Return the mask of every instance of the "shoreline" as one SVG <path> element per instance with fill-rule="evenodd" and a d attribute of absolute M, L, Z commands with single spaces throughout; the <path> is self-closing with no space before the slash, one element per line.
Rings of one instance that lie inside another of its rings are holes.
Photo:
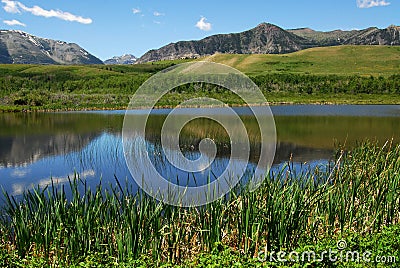
<path fill-rule="evenodd" d="M 25 107 L 0 106 L 0 113 L 41 113 L 64 112 L 74 112 L 97 111 L 107 111 L 130 110 L 142 110 L 151 108 L 156 110 L 165 109 L 173 109 L 178 107 L 172 105 L 158 105 L 160 106 L 148 107 L 144 106 L 130 109 L 126 106 L 106 107 L 87 107 L 77 108 L 45 109 L 33 109 Z M 292 102 L 282 101 L 280 102 L 273 102 L 250 105 L 250 106 L 254 107 L 261 106 L 285 106 L 306 105 L 325 106 L 344 105 L 342 106 L 351 105 L 361 105 L 359 106 L 368 105 L 400 105 L 400 103 L 396 102 L 386 102 L 350 101 L 343 101 L 333 102 L 329 101 L 309 102 Z M 180 108 L 221 108 L 225 106 L 203 105 L 188 105 Z M 244 107 L 249 105 L 241 104 L 229 104 L 227 106 L 235 108 L 236 107 Z"/>

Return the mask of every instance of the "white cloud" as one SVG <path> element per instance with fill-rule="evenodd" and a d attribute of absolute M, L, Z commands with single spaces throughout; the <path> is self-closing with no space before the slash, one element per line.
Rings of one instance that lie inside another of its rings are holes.
<path fill-rule="evenodd" d="M 3 8 L 6 12 L 11 13 L 20 13 L 19 9 L 18 8 L 17 2 L 13 1 L 5 0 L 0 1 L 6 5 Z"/>
<path fill-rule="evenodd" d="M 12 194 L 15 195 L 19 195 L 23 194 L 24 190 L 24 186 L 23 184 L 19 184 L 17 183 L 12 185 L 13 190 Z"/>
<path fill-rule="evenodd" d="M 196 23 L 195 27 L 199 28 L 201 30 L 205 31 L 209 31 L 213 28 L 212 27 L 211 23 L 205 21 L 208 20 L 204 17 L 200 17 L 202 18 Z"/>
<path fill-rule="evenodd" d="M 141 13 L 141 10 L 138 8 L 133 8 L 132 10 L 133 14 L 137 14 Z"/>
<path fill-rule="evenodd" d="M 38 186 L 43 189 L 44 187 L 49 186 L 53 183 L 56 185 L 59 185 L 64 184 L 69 182 L 71 178 L 73 178 L 77 175 L 73 173 L 63 177 L 57 177 L 47 178 L 39 180 L 39 182 L 28 185 L 24 183 L 16 183 L 12 184 L 12 186 L 13 190 L 12 195 L 20 195 L 24 193 L 25 191 L 33 188 L 37 186 Z M 87 179 L 87 177 L 93 178 L 96 174 L 94 170 L 86 170 L 79 174 L 79 178 L 83 179 Z"/>
<path fill-rule="evenodd" d="M 368 8 L 382 6 L 386 6 L 390 5 L 390 2 L 386 2 L 386 0 L 357 0 L 357 6 L 360 8 Z"/>
<path fill-rule="evenodd" d="M 161 13 L 157 11 L 156 11 L 152 14 L 155 16 L 163 16 L 166 14 L 162 13 Z"/>
<path fill-rule="evenodd" d="M 29 174 L 30 172 L 30 170 L 17 169 L 13 171 L 10 175 L 13 177 L 18 178 L 22 178 Z"/>
<path fill-rule="evenodd" d="M 26 27 L 26 24 L 23 23 L 17 20 L 13 19 L 14 20 L 4 20 L 3 23 L 6 24 L 10 26 L 21 26 Z"/>
<path fill-rule="evenodd" d="M 40 16 L 48 18 L 52 17 L 67 21 L 76 22 L 84 24 L 91 24 L 93 20 L 89 18 L 85 18 L 70 13 L 59 10 L 46 10 L 38 6 L 28 7 L 21 3 L 22 2 L 6 0 L 1 0 L 5 5 L 3 8 L 6 12 L 11 13 L 21 13 L 21 10 L 32 14 L 36 16 Z"/>
<path fill-rule="evenodd" d="M 73 178 L 77 175 L 73 173 L 63 177 L 55 177 L 43 179 L 38 182 L 38 185 L 42 188 L 51 185 L 52 181 L 55 184 L 61 184 L 69 182 L 71 178 Z M 78 174 L 80 179 L 85 179 L 88 177 L 94 177 L 96 173 L 95 172 L 94 170 L 87 170 L 80 173 Z"/>
<path fill-rule="evenodd" d="M 38 6 L 35 6 L 31 8 L 27 7 L 20 3 L 19 2 L 19 7 L 25 11 L 29 12 L 36 16 L 42 16 L 48 18 L 53 17 L 61 19 L 67 21 L 76 22 L 84 24 L 90 24 L 92 23 L 92 19 L 88 18 L 84 18 L 80 16 L 75 15 L 68 12 L 66 12 L 59 10 L 46 10 Z"/>

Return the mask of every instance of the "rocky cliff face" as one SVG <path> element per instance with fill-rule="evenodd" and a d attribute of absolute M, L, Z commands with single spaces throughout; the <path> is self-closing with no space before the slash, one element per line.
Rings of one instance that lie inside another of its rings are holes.
<path fill-rule="evenodd" d="M 370 28 L 359 31 L 344 42 L 344 44 L 363 45 L 400 45 L 400 27 L 396 26 L 390 26 L 386 29 Z"/>
<path fill-rule="evenodd" d="M 281 54 L 293 52 L 307 48 L 324 46 L 347 45 L 400 45 L 399 33 L 400 27 L 396 26 L 391 26 L 385 29 L 370 28 L 363 30 L 358 30 L 346 31 L 338 30 L 327 32 L 315 31 L 308 28 L 285 30 L 275 25 L 263 23 L 250 30 L 238 33 L 213 35 L 197 41 L 183 41 L 169 44 L 159 49 L 150 50 L 146 53 L 137 61 L 138 63 L 186 58 L 195 58 L 210 55 L 217 53 L 252 54 Z"/>
<path fill-rule="evenodd" d="M 252 29 L 239 33 L 221 34 L 210 36 L 198 41 L 184 41 L 173 43 L 156 50 L 151 50 L 141 57 L 137 62 L 146 62 L 184 58 L 192 58 L 219 53 L 244 54 L 260 53 L 261 54 L 269 54 L 288 53 L 296 51 L 312 46 L 307 39 L 286 31 L 279 27 L 271 24 L 263 23 Z"/>
<path fill-rule="evenodd" d="M 103 64 L 102 61 L 89 53 L 76 44 L 41 38 L 29 34 L 21 31 L 0 30 L 0 63 L 36 64 Z"/>
<path fill-rule="evenodd" d="M 287 30 L 287 31 L 304 38 L 308 40 L 316 46 L 334 46 L 343 44 L 347 40 L 351 37 L 355 35 L 358 31 L 346 31 L 338 30 L 326 32 L 316 31 L 309 28 L 300 28 L 298 29 Z"/>
<path fill-rule="evenodd" d="M 356 30 L 346 31 L 338 30 L 327 32 L 315 31 L 308 28 L 304 28 L 289 30 L 288 31 L 304 38 L 315 44 L 317 46 L 351 45 L 400 45 L 400 40 L 399 35 L 400 27 L 396 26 L 390 26 L 385 29 L 380 29 L 373 27 L 361 30 Z"/>

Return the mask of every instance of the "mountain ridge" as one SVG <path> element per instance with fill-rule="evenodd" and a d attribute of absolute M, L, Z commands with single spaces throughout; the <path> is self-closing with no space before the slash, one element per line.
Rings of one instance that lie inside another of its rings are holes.
<path fill-rule="evenodd" d="M 306 27 L 294 29 L 284 29 L 276 25 L 268 23 L 261 23 L 255 27 L 242 32 L 212 35 L 199 40 L 181 41 L 168 44 L 158 49 L 152 49 L 139 58 L 129 54 L 114 57 L 105 61 L 104 64 L 130 64 L 179 59 L 196 58 L 213 55 L 217 53 L 228 54 L 284 54 L 314 47 L 322 47 L 344 45 L 383 45 L 396 46 L 400 45 L 400 26 L 391 25 L 383 29 L 374 27 L 358 30 L 348 30 L 318 31 Z M 38 37 L 19 30 L 0 30 L 0 63 L 33 64 L 60 64 L 67 65 L 90 64 L 103 64 L 103 62 L 75 43 L 69 43 L 61 41 Z"/>
<path fill-rule="evenodd" d="M 138 58 L 131 54 L 125 54 L 121 56 L 115 56 L 111 58 L 104 61 L 104 64 L 109 65 L 125 65 L 134 64 L 137 60 Z"/>
<path fill-rule="evenodd" d="M 305 38 L 300 37 L 288 32 L 281 28 L 275 25 L 267 23 L 260 23 L 257 27 L 240 33 L 218 34 L 206 37 L 200 40 L 182 41 L 171 43 L 159 49 L 154 49 L 149 51 L 139 58 L 138 63 L 148 62 L 162 60 L 170 60 L 182 58 L 194 58 L 211 55 L 216 53 L 239 54 L 252 54 L 256 53 L 263 54 L 269 54 L 288 53 L 309 47 Z"/>
<path fill-rule="evenodd" d="M 399 36 L 400 26 L 391 25 L 386 28 L 380 29 L 377 27 L 369 27 L 365 29 L 357 30 L 349 30 L 347 31 L 338 29 L 330 31 L 318 31 L 308 28 L 304 28 L 290 29 L 286 30 L 307 39 L 315 43 L 320 46 L 354 45 L 400 45 L 400 41 Z"/>
<path fill-rule="evenodd" d="M 171 43 L 160 48 L 149 50 L 135 62 L 140 63 L 151 62 L 163 60 L 170 60 L 190 58 L 195 58 L 212 55 L 216 53 L 229 54 L 282 54 L 294 52 L 308 48 L 343 45 L 400 45 L 400 27 L 392 25 L 384 29 L 380 29 L 376 27 L 372 27 L 362 30 L 352 30 L 348 31 L 336 30 L 325 32 L 321 31 L 317 31 L 307 27 L 303 28 L 285 30 L 273 24 L 267 23 L 261 23 L 255 27 L 246 31 L 237 33 L 219 34 L 209 36 L 199 40 L 182 41 Z"/>
<path fill-rule="evenodd" d="M 104 64 L 101 60 L 91 54 L 75 43 L 69 43 L 62 41 L 38 37 L 22 31 L 16 30 L 0 30 L 0 63 L 17 64 L 62 64 L 66 65 L 87 64 Z"/>

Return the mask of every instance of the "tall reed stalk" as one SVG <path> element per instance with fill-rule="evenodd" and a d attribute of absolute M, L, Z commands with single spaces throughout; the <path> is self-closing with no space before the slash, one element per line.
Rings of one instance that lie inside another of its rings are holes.
<path fill-rule="evenodd" d="M 383 226 L 400 223 L 400 146 L 388 141 L 383 147 L 370 143 L 363 143 L 350 151 L 339 153 L 335 163 L 328 168 L 311 170 L 297 174 L 290 163 L 279 171 L 271 173 L 260 188 L 252 192 L 244 186 L 237 186 L 230 195 L 202 207 L 192 208 L 173 207 L 156 201 L 142 192 L 136 192 L 128 188 L 122 188 L 116 179 L 116 186 L 103 187 L 101 183 L 93 191 L 76 176 L 67 186 L 72 194 L 69 199 L 66 189 L 52 185 L 43 189 L 38 188 L 25 192 L 20 202 L 5 192 L 5 206 L 2 211 L 1 230 L 2 239 L 22 257 L 29 254 L 45 256 L 50 264 L 77 262 L 89 254 L 97 252 L 113 258 L 116 262 L 147 256 L 156 261 L 168 261 L 177 263 L 200 252 L 212 250 L 216 243 L 222 243 L 249 256 L 254 256 L 266 246 L 270 250 L 295 248 L 300 239 L 307 237 L 317 241 L 319 237 L 352 230 L 362 233 L 378 232 Z"/>

